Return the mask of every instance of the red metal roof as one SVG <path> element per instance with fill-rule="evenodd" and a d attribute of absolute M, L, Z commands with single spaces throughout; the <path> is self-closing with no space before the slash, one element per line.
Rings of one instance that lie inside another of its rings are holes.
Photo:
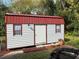
<path fill-rule="evenodd" d="M 5 17 L 5 23 L 8 24 L 64 24 L 64 20 L 63 17 L 57 16 L 51 16 L 37 15 L 33 15 L 19 14 L 6 14 Z"/>

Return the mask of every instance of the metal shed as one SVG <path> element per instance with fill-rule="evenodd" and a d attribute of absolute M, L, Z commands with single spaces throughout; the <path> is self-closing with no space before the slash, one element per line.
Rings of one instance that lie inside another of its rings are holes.
<path fill-rule="evenodd" d="M 20 14 L 14 14 L 8 13 L 10 14 L 6 14 L 5 17 L 6 31 L 6 41 L 7 45 L 6 48 L 9 49 L 22 47 L 31 46 L 35 46 L 45 44 L 51 44 L 58 41 L 59 39 L 63 39 L 64 41 L 64 18 L 59 16 L 50 16 L 38 15 L 34 15 Z"/>

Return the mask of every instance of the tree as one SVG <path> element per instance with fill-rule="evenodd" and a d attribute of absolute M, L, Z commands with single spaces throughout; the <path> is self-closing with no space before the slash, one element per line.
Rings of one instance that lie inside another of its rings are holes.
<path fill-rule="evenodd" d="M 45 3 L 47 2 L 44 0 L 16 0 L 18 1 L 14 2 L 10 8 L 13 12 L 17 12 L 24 13 L 31 14 L 31 11 L 33 11 L 39 14 L 43 13 L 42 14 L 47 10 L 43 8 Z"/>
<path fill-rule="evenodd" d="M 75 30 L 79 31 L 79 26 L 78 28 L 79 22 L 79 16 L 78 18 L 79 14 L 79 11 L 78 13 L 79 9 L 79 4 L 78 0 L 57 0 L 56 5 L 56 15 L 63 16 L 65 20 L 65 24 L 66 28 L 65 27 L 66 31 L 71 31 Z"/>
<path fill-rule="evenodd" d="M 5 35 L 5 31 L 4 24 L 4 16 L 8 9 L 9 8 L 4 5 L 4 4 L 0 3 L 0 36 L 3 35 Z"/>
<path fill-rule="evenodd" d="M 46 2 L 47 2 L 45 6 L 46 6 L 46 8 L 48 11 L 48 15 L 55 15 L 56 10 L 55 12 L 56 8 L 55 4 L 53 0 L 46 0 Z"/>

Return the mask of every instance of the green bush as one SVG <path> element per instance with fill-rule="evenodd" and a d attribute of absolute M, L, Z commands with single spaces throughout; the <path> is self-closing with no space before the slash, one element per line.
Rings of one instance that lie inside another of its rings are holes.
<path fill-rule="evenodd" d="M 79 48 L 79 40 L 72 40 L 68 42 L 65 42 L 66 45 L 69 45 Z"/>
<path fill-rule="evenodd" d="M 77 36 L 75 35 L 79 33 L 72 32 L 74 33 L 69 33 L 65 34 L 65 44 L 68 45 L 69 45 L 79 48 L 79 36 Z"/>

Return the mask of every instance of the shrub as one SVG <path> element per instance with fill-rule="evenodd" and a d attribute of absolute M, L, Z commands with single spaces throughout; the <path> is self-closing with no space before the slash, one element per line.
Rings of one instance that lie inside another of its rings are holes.
<path fill-rule="evenodd" d="M 68 45 L 69 45 L 79 48 L 79 36 L 75 36 L 79 33 L 74 32 L 72 33 L 67 33 L 65 36 L 65 44 Z"/>
<path fill-rule="evenodd" d="M 71 40 L 67 42 L 64 43 L 67 45 L 69 45 L 79 48 L 79 40 Z"/>

